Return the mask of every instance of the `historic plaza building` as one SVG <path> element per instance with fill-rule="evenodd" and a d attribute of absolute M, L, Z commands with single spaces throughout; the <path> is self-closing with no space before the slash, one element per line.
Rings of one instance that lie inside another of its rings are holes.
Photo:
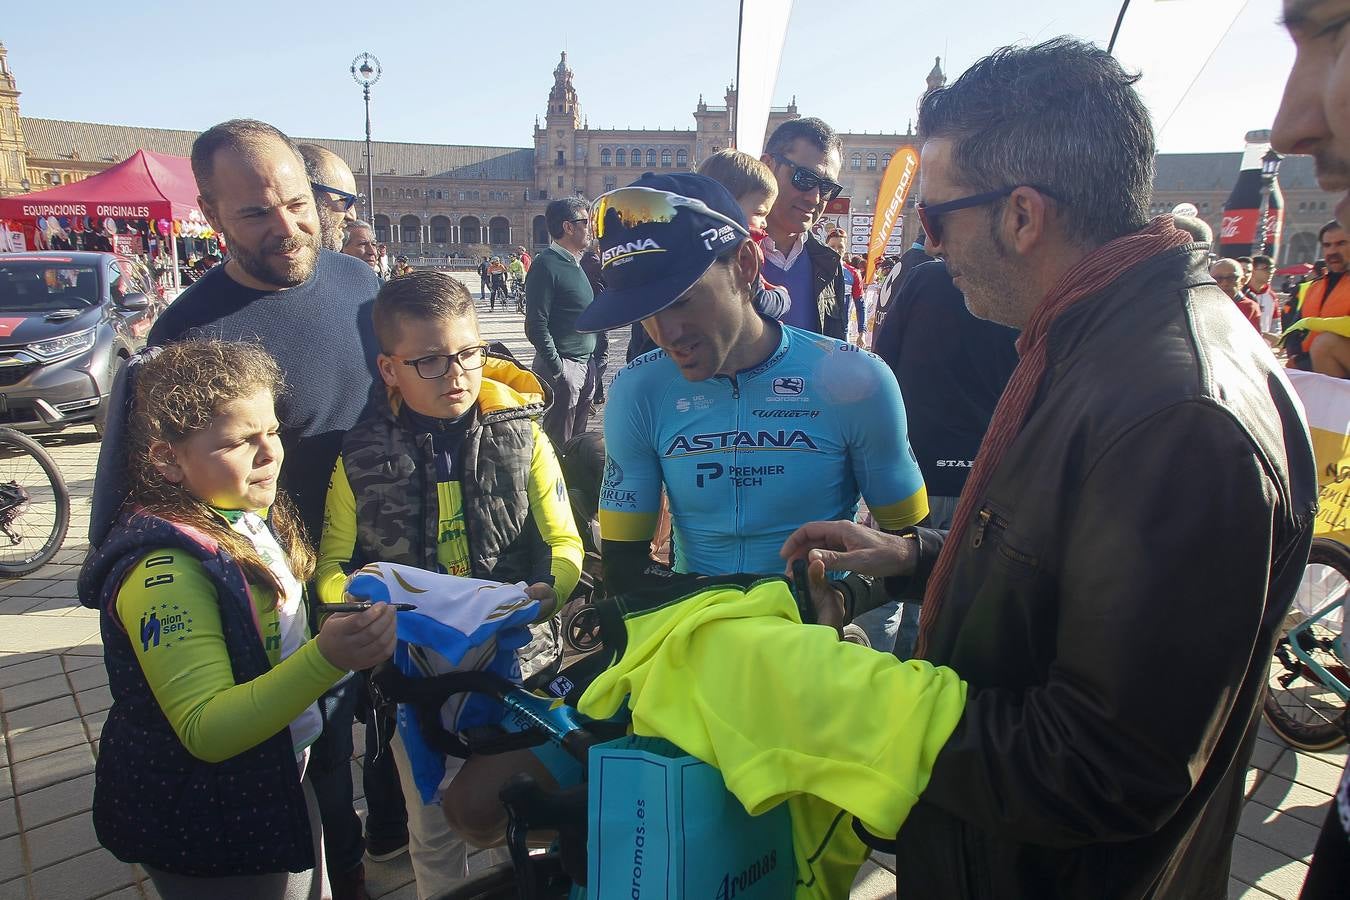
<path fill-rule="evenodd" d="M 632 181 L 645 170 L 686 171 L 730 142 L 737 98 L 729 87 L 720 106 L 697 100 L 691 129 L 592 129 L 584 115 L 565 52 L 554 71 L 543 119 L 536 117 L 532 147 L 495 147 L 374 141 L 374 224 L 381 239 L 391 243 L 391 251 L 414 257 L 472 256 L 521 244 L 536 248 L 548 242 L 543 213 L 548 201 L 571 194 L 588 198 Z M 17 82 L 0 43 L 0 196 L 77 181 L 124 159 L 140 148 L 187 157 L 197 132 L 21 117 Z M 1242 152 L 1158 155 L 1153 208 L 1164 213 L 1180 202 L 1193 202 L 1217 234 L 1224 202 L 1237 177 Z M 1289 157 L 1279 171 L 1286 212 L 1280 262 L 1312 260 L 1316 255 L 1316 230 L 1331 217 L 1337 197 L 1317 189 L 1310 157 Z M 909 122 L 905 133 L 843 133 L 842 196 L 851 198 L 852 212 L 872 213 L 883 171 L 898 148 L 918 145 Z M 363 192 L 367 185 L 364 141 L 305 137 L 296 139 L 326 146 L 348 161 Z M 772 109 L 768 129 L 800 114 L 795 102 Z M 945 82 L 939 62 L 927 78 L 928 88 Z M 906 240 L 917 226 L 914 216 L 906 216 Z M 1238 147 L 1242 133 L 1231 136 Z"/>

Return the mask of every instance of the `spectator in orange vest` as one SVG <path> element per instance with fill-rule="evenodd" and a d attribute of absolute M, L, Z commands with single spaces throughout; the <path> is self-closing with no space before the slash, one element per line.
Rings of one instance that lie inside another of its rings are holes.
<path fill-rule="evenodd" d="M 1310 285 L 1302 301 L 1301 318 L 1350 316 L 1350 282 L 1344 279 L 1350 247 L 1350 239 L 1340 224 L 1333 220 L 1323 226 L 1318 235 L 1327 268 L 1326 276 Z M 1328 332 L 1313 332 L 1303 341 L 1302 354 L 1295 356 L 1291 365 L 1340 378 L 1350 377 L 1350 339 Z"/>

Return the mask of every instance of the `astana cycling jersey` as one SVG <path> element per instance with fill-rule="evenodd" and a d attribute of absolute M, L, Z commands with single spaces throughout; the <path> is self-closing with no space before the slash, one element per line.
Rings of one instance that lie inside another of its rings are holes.
<path fill-rule="evenodd" d="M 928 512 L 923 480 L 908 442 L 904 407 L 895 377 L 879 358 L 848 343 L 782 325 L 779 346 L 764 362 L 735 376 L 688 382 L 665 352 L 657 350 L 634 359 L 614 380 L 605 416 L 607 461 L 601 496 L 601 533 L 606 540 L 643 541 L 653 536 L 663 483 L 670 501 L 677 571 L 707 574 L 782 572 L 781 546 L 796 528 L 807 521 L 852 518 L 861 493 L 881 527 L 892 531 L 921 520 Z"/>

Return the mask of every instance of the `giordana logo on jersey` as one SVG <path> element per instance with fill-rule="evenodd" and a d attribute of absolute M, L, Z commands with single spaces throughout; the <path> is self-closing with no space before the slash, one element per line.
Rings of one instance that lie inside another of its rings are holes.
<path fill-rule="evenodd" d="M 602 266 L 618 265 L 637 255 L 655 252 L 665 252 L 664 248 L 651 238 L 644 238 L 637 241 L 632 241 L 617 245 L 603 252 L 602 257 Z"/>
<path fill-rule="evenodd" d="M 793 376 L 780 376 L 774 378 L 772 382 L 772 389 L 774 394 L 782 396 L 799 396 L 805 391 L 805 378 Z"/>
<path fill-rule="evenodd" d="M 802 450 L 817 451 L 819 446 L 802 430 L 759 431 L 755 432 L 734 430 L 730 431 L 686 435 L 677 435 L 664 452 L 666 457 L 731 449 L 766 450 Z"/>

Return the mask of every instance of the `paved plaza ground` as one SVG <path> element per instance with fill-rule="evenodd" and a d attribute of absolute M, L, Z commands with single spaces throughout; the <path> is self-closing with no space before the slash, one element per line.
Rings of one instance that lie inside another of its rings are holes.
<path fill-rule="evenodd" d="M 100 442 L 89 427 L 41 439 L 63 471 L 73 494 L 72 522 L 66 543 L 52 563 L 25 579 L 0 583 L 0 900 L 73 900 L 154 898 L 158 896 L 138 867 L 121 863 L 97 845 L 89 812 L 100 733 L 111 702 L 103 662 L 97 614 L 78 605 L 75 580 L 86 550 L 89 499 Z M 1347 756 L 1344 748 L 1328 753 L 1294 752 L 1263 727 L 1247 778 L 1247 801 L 1234 849 L 1228 896 L 1235 898 L 1297 897 L 1317 835 Z M 388 863 L 366 863 L 372 897 L 405 900 L 416 898 L 406 855 Z M 532 358 L 518 314 L 499 312 L 482 315 L 484 337 L 505 342 L 524 362 Z M 852 895 L 856 898 L 895 897 L 891 861 L 880 857 L 863 871 Z M 626 335 L 615 331 L 610 359 L 621 365 Z M 358 762 L 353 760 L 359 807 L 362 811 Z M 359 734 L 354 746 L 365 746 Z"/>

